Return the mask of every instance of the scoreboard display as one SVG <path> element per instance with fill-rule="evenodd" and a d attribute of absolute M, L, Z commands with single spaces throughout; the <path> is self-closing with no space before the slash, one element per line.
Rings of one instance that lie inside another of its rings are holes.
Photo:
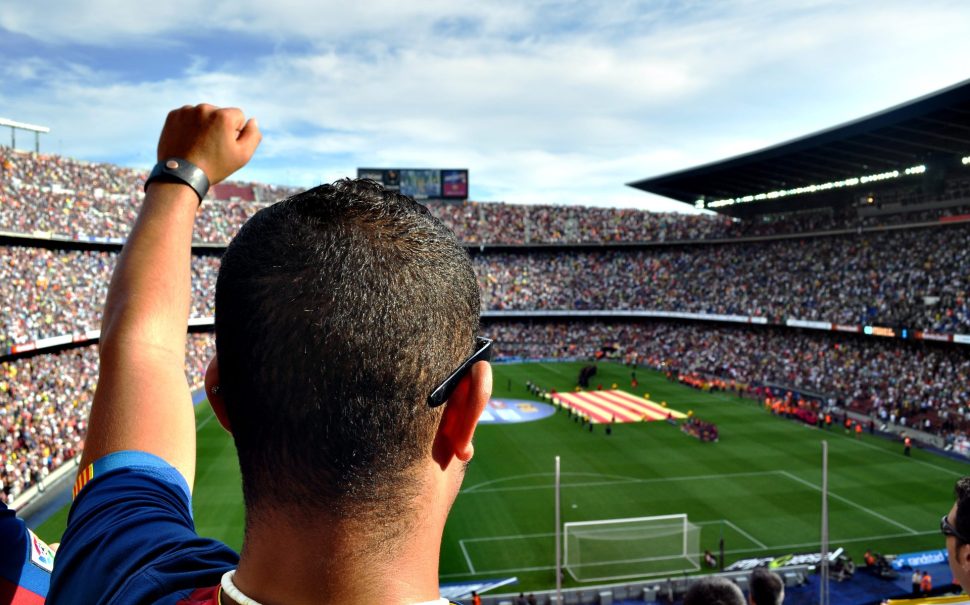
<path fill-rule="evenodd" d="M 375 168 L 358 168 L 357 174 L 358 178 L 366 178 L 382 184 L 386 189 L 399 192 L 418 200 L 464 200 L 468 198 L 469 184 L 468 169 L 397 169 Z"/>

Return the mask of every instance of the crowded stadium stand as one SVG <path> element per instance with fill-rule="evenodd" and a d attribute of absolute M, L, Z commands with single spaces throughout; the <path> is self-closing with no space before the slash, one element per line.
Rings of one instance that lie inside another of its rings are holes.
<path fill-rule="evenodd" d="M 967 453 L 970 428 L 970 144 L 970 82 L 878 114 L 761 151 L 632 184 L 714 213 L 691 215 L 626 209 L 520 205 L 470 201 L 429 203 L 429 208 L 468 245 L 482 288 L 485 333 L 496 339 L 498 359 L 592 359 L 602 355 L 664 372 L 672 379 L 707 388 L 726 388 L 761 399 L 786 391 L 817 409 L 834 407 L 871 419 L 886 431 L 919 429 L 950 451 Z M 97 374 L 96 344 L 108 279 L 143 198 L 144 171 L 0 147 L 0 361 L 0 501 L 21 504 L 24 494 L 80 451 Z M 193 389 L 200 389 L 206 361 L 212 354 L 213 291 L 221 250 L 249 215 L 299 189 L 250 183 L 229 183 L 213 187 L 196 223 L 191 325 L 186 374 Z"/>
<path fill-rule="evenodd" d="M 0 502 L 9 503 L 17 501 L 18 496 L 64 463 L 78 455 L 83 447 L 85 428 L 98 376 L 98 356 L 96 344 L 87 343 L 79 346 L 58 347 L 53 350 L 42 350 L 0 362 Z M 191 334 L 187 342 L 186 376 L 191 389 L 202 389 L 205 368 L 214 353 L 214 340 L 210 334 Z"/>

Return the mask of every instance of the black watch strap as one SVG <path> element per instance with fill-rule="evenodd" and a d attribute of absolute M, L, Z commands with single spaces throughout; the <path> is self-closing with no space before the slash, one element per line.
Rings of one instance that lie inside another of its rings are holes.
<path fill-rule="evenodd" d="M 193 189 L 198 196 L 200 205 L 209 188 L 209 181 L 203 170 L 194 164 L 184 159 L 173 157 L 159 162 L 154 167 L 145 183 L 145 191 L 152 182 L 184 183 Z"/>

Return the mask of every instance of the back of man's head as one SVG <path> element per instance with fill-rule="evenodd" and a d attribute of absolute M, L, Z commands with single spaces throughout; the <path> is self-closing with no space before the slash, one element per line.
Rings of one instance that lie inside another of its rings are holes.
<path fill-rule="evenodd" d="M 749 595 L 751 605 L 781 605 L 784 600 L 784 584 L 781 578 L 775 573 L 763 567 L 759 567 L 754 570 L 751 575 L 749 581 Z"/>
<path fill-rule="evenodd" d="M 386 191 L 370 181 L 345 181 L 317 187 L 260 211 L 245 224 L 223 255 L 216 291 L 216 332 L 221 394 L 225 402 L 240 461 L 249 524 L 264 506 L 312 518 L 321 514 L 373 523 L 391 531 L 421 487 L 412 478 L 416 463 L 429 455 L 442 409 L 427 406 L 428 394 L 471 352 L 478 326 L 481 297 L 468 255 L 450 231 L 409 198 Z"/>
<path fill-rule="evenodd" d="M 693 583 L 684 598 L 684 605 L 745 605 L 743 594 L 738 586 L 731 581 L 719 576 L 709 576 Z"/>
<path fill-rule="evenodd" d="M 961 478 L 955 483 L 954 492 L 956 499 L 956 511 L 954 517 L 954 527 L 960 535 L 970 537 L 970 476 Z"/>

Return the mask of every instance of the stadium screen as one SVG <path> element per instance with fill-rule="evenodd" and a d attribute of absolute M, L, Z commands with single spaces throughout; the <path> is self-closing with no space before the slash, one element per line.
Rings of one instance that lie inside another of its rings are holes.
<path fill-rule="evenodd" d="M 386 189 L 397 191 L 419 200 L 435 199 L 463 200 L 468 198 L 468 169 L 399 169 L 359 168 L 357 172 L 358 178 L 367 178 L 381 183 Z"/>
<path fill-rule="evenodd" d="M 468 170 L 441 170 L 442 197 L 450 199 L 467 199 L 468 195 Z"/>
<path fill-rule="evenodd" d="M 401 193 L 416 199 L 441 198 L 441 186 L 440 171 L 436 170 L 428 170 L 408 169 L 406 170 L 401 170 L 400 189 Z"/>

